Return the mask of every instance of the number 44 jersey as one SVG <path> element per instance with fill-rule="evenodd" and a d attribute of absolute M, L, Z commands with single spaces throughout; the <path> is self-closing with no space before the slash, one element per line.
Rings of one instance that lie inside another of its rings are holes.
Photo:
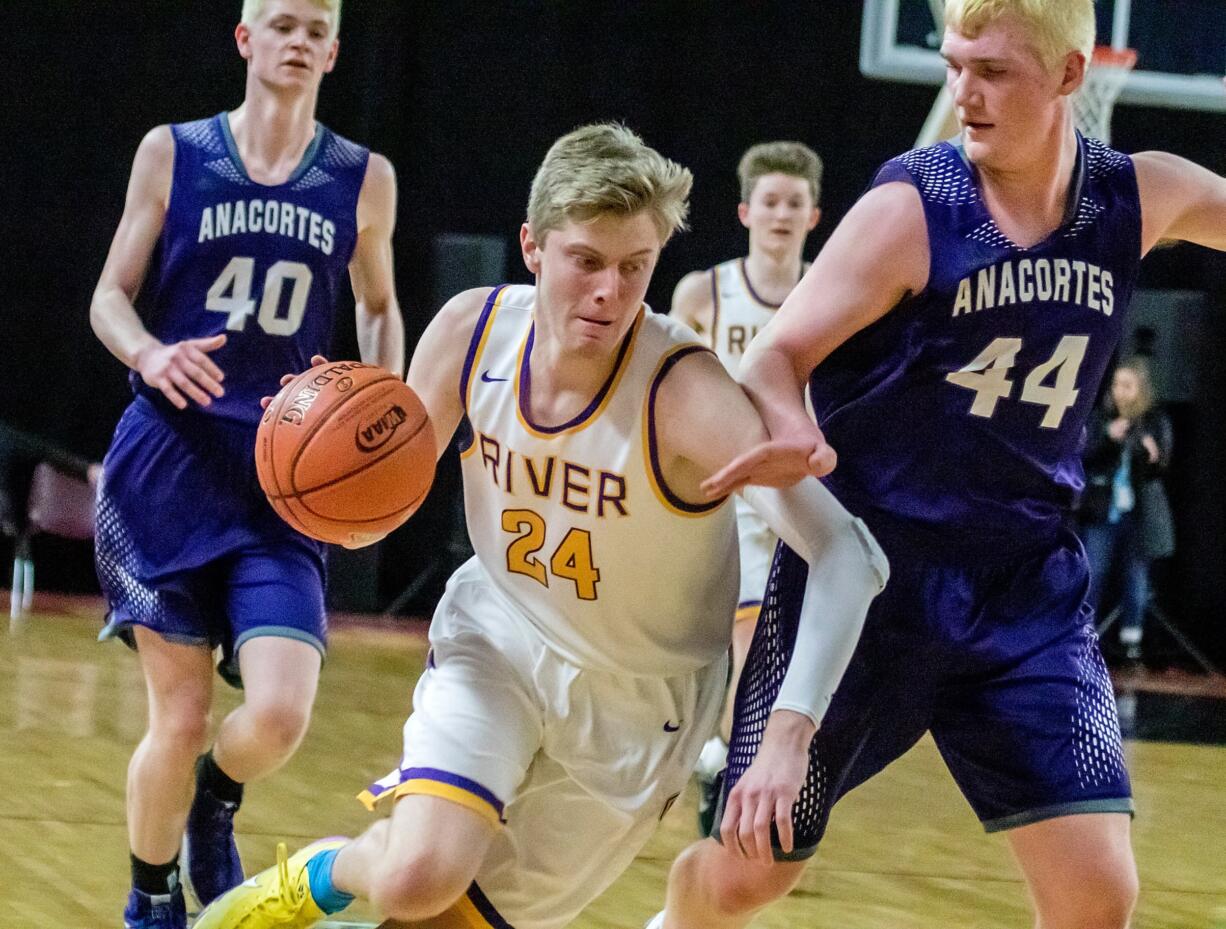
<path fill-rule="evenodd" d="M 1128 157 L 1078 135 L 1078 155 L 1063 223 L 1044 240 L 1026 249 L 1013 243 L 996 226 L 979 191 L 977 173 L 958 147 L 947 142 L 905 154 L 883 165 L 873 186 L 899 181 L 916 187 L 923 202 L 931 258 L 928 284 L 834 351 L 811 375 L 810 390 L 816 415 L 840 461 L 828 484 L 846 505 L 877 527 L 909 532 L 940 547 L 990 555 L 1037 545 L 1052 537 L 1084 484 L 1080 458 L 1085 423 L 1122 332 L 1140 261 L 1140 207 L 1134 168 Z"/>
<path fill-rule="evenodd" d="M 225 333 L 228 342 L 211 356 L 225 374 L 225 395 L 203 410 L 209 414 L 254 425 L 260 417 L 259 397 L 276 393 L 281 374 L 307 369 L 312 354 L 327 352 L 339 292 L 344 285 L 357 237 L 356 208 L 370 153 L 319 125 L 297 168 L 283 184 L 271 186 L 253 182 L 246 172 L 230 130 L 226 112 L 209 119 L 173 125 L 174 165 L 170 199 L 152 273 L 146 325 L 164 344 Z M 135 390 L 166 410 L 170 405 L 134 372 L 130 377 Z"/>

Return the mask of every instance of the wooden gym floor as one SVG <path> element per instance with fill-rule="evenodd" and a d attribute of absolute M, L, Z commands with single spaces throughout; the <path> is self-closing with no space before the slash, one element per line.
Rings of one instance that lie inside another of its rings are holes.
<path fill-rule="evenodd" d="M 0 929 L 118 928 L 128 883 L 123 780 L 130 752 L 144 731 L 144 687 L 135 657 L 117 643 L 94 643 L 102 607 L 95 601 L 45 601 L 13 633 L 0 638 Z M 892 768 L 843 800 L 801 887 L 754 924 L 767 929 L 942 929 L 1030 925 L 1024 890 L 1002 838 L 985 835 L 945 772 L 934 745 L 927 738 Z M 276 841 L 285 839 L 292 849 L 322 835 L 359 833 L 370 820 L 353 795 L 398 762 L 402 725 L 424 654 L 424 622 L 394 628 L 343 622 L 335 630 L 310 733 L 295 759 L 272 779 L 249 788 L 239 820 L 239 845 L 249 873 L 270 864 Z M 1133 835 L 1143 885 L 1135 929 L 1222 929 L 1226 919 L 1226 687 L 1203 679 L 1153 688 L 1176 693 L 1125 693 L 1132 729 L 1145 737 L 1125 744 L 1139 811 Z M 691 791 L 678 803 L 632 868 L 575 923 L 581 929 L 637 929 L 661 906 L 667 865 L 694 834 L 694 799 Z M 368 910 L 354 905 L 335 926 L 373 923 Z M 235 694 L 218 681 L 217 719 L 234 704 Z"/>

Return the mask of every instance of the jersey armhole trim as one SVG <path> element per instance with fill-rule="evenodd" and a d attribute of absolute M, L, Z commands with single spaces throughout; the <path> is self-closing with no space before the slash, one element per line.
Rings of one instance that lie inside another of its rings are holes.
<path fill-rule="evenodd" d="M 499 306 L 510 285 L 504 284 L 494 288 L 488 296 L 471 335 L 459 383 L 459 397 L 463 411 L 461 426 L 468 424 L 466 435 L 462 434 L 457 444 L 461 458 L 466 457 L 475 447 L 474 440 L 475 434 L 469 416 L 472 388 L 472 376 L 481 358 Z"/>
<path fill-rule="evenodd" d="M 727 496 L 705 503 L 691 503 L 678 496 L 667 484 L 660 461 L 655 420 L 655 403 L 659 387 L 674 365 L 683 358 L 696 352 L 710 352 L 707 347 L 692 342 L 673 347 L 664 355 L 651 379 L 646 399 L 643 417 L 643 445 L 647 475 L 653 492 L 668 511 L 677 515 L 693 518 L 706 516 L 723 506 L 729 500 Z"/>
<path fill-rule="evenodd" d="M 472 374 L 482 355 L 496 314 L 509 285 L 504 284 L 494 288 L 488 296 L 476 323 L 470 340 L 460 378 L 459 395 L 464 412 L 469 413 L 472 389 Z"/>

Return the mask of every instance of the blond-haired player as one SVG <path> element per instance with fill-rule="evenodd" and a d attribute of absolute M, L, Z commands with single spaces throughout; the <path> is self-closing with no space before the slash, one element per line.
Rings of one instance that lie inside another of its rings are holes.
<path fill-rule="evenodd" d="M 1129 922 L 1139 887 L 1130 841 L 1131 796 L 1113 694 L 1094 632 L 1085 551 L 1064 527 L 1083 480 L 1079 458 L 1085 423 L 1122 332 L 1141 257 L 1165 238 L 1226 250 L 1226 179 L 1161 151 L 1126 156 L 1076 132 L 1069 100 L 1082 83 L 1095 32 L 1093 0 L 948 0 L 942 49 L 961 128 L 960 138 L 892 158 L 836 230 L 805 278 L 746 356 L 741 378 L 782 451 L 828 438 L 841 457 L 826 486 L 873 529 L 894 568 L 889 588 L 871 607 L 857 651 L 821 724 L 776 710 L 764 727 L 738 707 L 730 755 L 754 761 L 728 767 L 720 845 L 710 839 L 683 852 L 671 872 L 665 928 L 718 929 L 744 926 L 756 911 L 792 887 L 821 838 L 833 803 L 931 732 L 952 775 L 986 830 L 1005 832 L 1027 884 L 1042 929 L 1123 929 Z M 775 668 L 811 659 L 798 642 L 792 649 L 786 635 L 800 597 L 803 565 L 784 550 L 772 570 L 771 589 L 740 691 L 769 703 Z M 712 486 L 725 491 L 767 466 L 777 478 L 782 462 L 768 443 L 720 474 Z M 807 417 L 801 391 L 806 382 L 820 429 Z"/>
<path fill-rule="evenodd" d="M 97 568 L 110 608 L 105 636 L 118 635 L 137 648 L 149 695 L 149 726 L 128 767 L 127 811 L 133 885 L 124 918 L 128 929 L 179 929 L 187 921 L 178 868 L 179 846 L 187 833 L 188 869 L 197 897 L 205 904 L 243 879 L 231 824 L 245 784 L 275 771 L 292 755 L 307 729 L 325 645 L 324 546 L 293 531 L 276 516 L 258 488 L 251 451 L 260 415 L 259 402 L 286 369 L 301 367 L 331 340 L 340 290 L 352 287 L 363 358 L 397 371 L 403 367 L 403 325 L 394 291 L 391 238 L 395 217 L 395 177 L 389 162 L 314 121 L 320 83 L 337 61 L 340 0 L 246 0 L 234 39 L 247 66 L 245 99 L 235 111 L 150 130 L 136 152 L 123 214 L 91 305 L 91 322 L 99 338 L 129 369 L 135 397 L 121 419 L 105 461 L 98 502 Z M 214 648 L 224 650 L 223 675 L 244 685 L 244 702 L 225 718 L 208 753 Z M 133 305 L 147 280 L 152 312 L 143 320 Z"/>
<path fill-rule="evenodd" d="M 406 726 L 401 766 L 369 790 L 367 800 L 395 799 L 391 814 L 353 842 L 329 841 L 308 847 L 280 864 L 218 900 L 203 913 L 196 927 L 306 927 L 361 894 L 385 917 L 438 927 L 557 929 L 566 925 L 628 865 L 683 788 L 720 709 L 737 578 L 734 513 L 725 499 L 708 499 L 701 482 L 766 433 L 746 396 L 687 327 L 647 310 L 642 300 L 662 248 L 685 218 L 691 175 L 619 125 L 581 127 L 553 144 L 534 181 L 520 246 L 536 285 L 473 289 L 450 300 L 425 332 L 407 378 L 429 409 L 441 451 L 464 422 L 463 468 L 468 525 L 476 556 L 454 574 L 430 626 L 431 652 Z M 814 479 L 783 492 L 754 489 L 777 531 L 801 547 L 813 564 L 811 627 L 830 660 L 817 679 L 793 681 L 802 695 L 833 688 L 886 571 L 873 542 Z M 816 460 L 827 451 L 816 445 L 805 452 Z"/>
<path fill-rule="evenodd" d="M 818 224 L 822 165 L 820 157 L 806 145 L 792 141 L 771 141 L 749 147 L 739 162 L 740 201 L 737 215 L 749 234 L 748 254 L 684 276 L 675 290 L 670 315 L 698 332 L 734 378 L 744 353 L 756 333 L 765 326 L 804 273 L 803 249 L 808 233 Z M 732 669 L 725 705 L 716 732 L 705 746 L 697 770 L 700 788 L 698 807 L 700 833 L 710 834 L 718 791 L 718 776 L 725 763 L 736 687 L 755 627 L 777 538 L 758 514 L 741 498 L 736 501 L 741 577 L 731 649 Z"/>

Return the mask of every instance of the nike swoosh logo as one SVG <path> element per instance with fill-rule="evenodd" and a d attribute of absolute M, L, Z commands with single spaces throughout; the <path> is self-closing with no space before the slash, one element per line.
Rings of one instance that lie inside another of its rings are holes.
<path fill-rule="evenodd" d="M 682 727 L 680 722 L 674 725 L 669 721 L 664 724 L 663 729 L 666 732 L 674 732 L 678 731 Z"/>
<path fill-rule="evenodd" d="M 481 380 L 486 383 L 505 382 L 509 380 L 508 378 L 491 377 L 488 370 L 482 372 L 481 376 Z"/>

